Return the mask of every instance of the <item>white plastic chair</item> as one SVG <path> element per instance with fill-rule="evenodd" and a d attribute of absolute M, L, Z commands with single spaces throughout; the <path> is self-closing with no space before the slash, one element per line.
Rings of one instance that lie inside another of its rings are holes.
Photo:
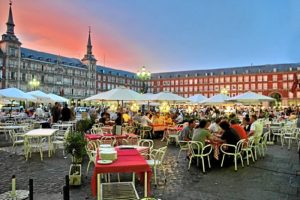
<path fill-rule="evenodd" d="M 179 148 L 180 148 L 177 156 L 177 160 L 178 160 L 182 151 L 188 151 L 189 149 L 188 141 L 183 141 L 179 140 L 178 142 Z"/>
<path fill-rule="evenodd" d="M 253 151 L 254 147 L 253 148 L 254 141 L 255 143 L 254 137 L 249 137 L 248 141 L 246 143 L 246 140 L 242 147 L 242 152 L 245 152 L 246 154 L 247 164 L 249 167 L 249 161 L 250 155 L 254 164 L 255 160 Z"/>
<path fill-rule="evenodd" d="M 237 145 L 226 144 L 226 143 L 221 145 L 220 149 L 223 153 L 222 161 L 221 163 L 221 167 L 223 167 L 223 166 L 225 155 L 234 156 L 235 171 L 237 171 L 237 159 L 239 156 L 241 161 L 242 167 L 244 167 L 243 163 L 243 159 L 241 153 L 244 141 L 246 140 L 242 139 L 237 143 Z M 227 147 L 228 149 L 229 147 L 234 148 L 234 152 L 233 153 L 231 152 L 226 151 Z"/>
<path fill-rule="evenodd" d="M 149 149 L 150 154 L 153 148 L 154 144 L 153 140 L 147 139 L 142 139 L 138 142 L 138 146 L 142 146 L 150 148 Z"/>
<path fill-rule="evenodd" d="M 47 138 L 39 137 L 26 137 L 25 141 L 26 145 L 26 150 L 25 154 L 26 158 L 27 161 L 29 156 L 30 158 L 33 150 L 34 149 L 39 151 L 41 160 L 43 160 L 43 146 L 45 145 L 46 139 Z M 48 148 L 50 148 L 49 146 Z"/>
<path fill-rule="evenodd" d="M 93 163 L 95 166 L 96 161 L 97 149 L 97 143 L 94 141 L 89 141 L 86 146 L 86 151 L 89 158 L 89 161 L 87 166 L 86 175 L 88 174 L 89 168 L 91 163 Z"/>
<path fill-rule="evenodd" d="M 284 131 L 284 140 L 288 140 L 288 150 L 290 150 L 291 143 L 292 141 L 296 141 L 296 143 L 298 139 L 299 129 L 297 128 L 290 128 L 292 129 L 287 129 L 285 133 Z"/>
<path fill-rule="evenodd" d="M 155 186 L 157 186 L 157 169 L 159 169 L 163 171 L 164 179 L 166 183 L 165 167 L 164 169 L 163 163 L 164 157 L 167 150 L 167 146 L 161 148 L 152 150 L 152 152 L 148 155 L 150 156 L 150 160 L 147 160 L 147 163 L 153 168 L 155 181 Z"/>
<path fill-rule="evenodd" d="M 197 167 L 199 164 L 199 158 L 201 158 L 202 164 L 202 170 L 204 174 L 205 172 L 205 167 L 204 158 L 207 157 L 207 161 L 208 161 L 209 168 L 211 168 L 210 160 L 209 155 L 211 154 L 212 150 L 212 146 L 213 145 L 209 144 L 205 146 L 200 142 L 198 141 L 189 141 L 188 143 L 189 149 L 191 153 L 189 163 L 188 169 L 190 169 L 190 166 L 193 158 L 196 158 L 197 160 Z"/>
<path fill-rule="evenodd" d="M 9 133 L 10 137 L 12 141 L 13 145 L 12 147 L 13 151 L 16 151 L 16 145 L 20 144 L 24 144 L 24 134 L 17 134 L 14 130 L 10 130 Z"/>

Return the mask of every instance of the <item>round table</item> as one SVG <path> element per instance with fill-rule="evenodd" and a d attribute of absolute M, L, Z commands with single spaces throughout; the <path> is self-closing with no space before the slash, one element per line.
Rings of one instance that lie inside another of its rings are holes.
<path fill-rule="evenodd" d="M 29 191 L 27 190 L 16 190 L 16 198 L 12 198 L 11 195 L 11 191 L 6 192 L 2 194 L 0 194 L 0 200 L 15 200 L 13 199 L 22 200 L 27 199 L 29 196 Z"/>

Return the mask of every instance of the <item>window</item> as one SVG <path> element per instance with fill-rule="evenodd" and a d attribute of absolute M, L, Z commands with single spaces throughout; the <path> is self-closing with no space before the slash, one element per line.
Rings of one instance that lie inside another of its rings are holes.
<path fill-rule="evenodd" d="M 278 87 L 277 83 L 273 83 L 272 85 L 273 89 L 277 89 Z"/>
<path fill-rule="evenodd" d="M 215 85 L 214 88 L 215 91 L 219 91 L 219 86 L 217 85 Z"/>
<path fill-rule="evenodd" d="M 258 90 L 262 90 L 262 83 L 258 83 Z"/>
<path fill-rule="evenodd" d="M 220 79 L 220 83 L 224 83 L 224 77 L 221 77 Z"/>
<path fill-rule="evenodd" d="M 190 86 L 189 88 L 189 92 L 193 92 L 193 86 Z"/>
<path fill-rule="evenodd" d="M 225 77 L 226 84 L 227 83 L 231 82 L 230 81 L 230 77 Z"/>
<path fill-rule="evenodd" d="M 188 85 L 188 79 L 185 79 L 184 81 L 184 85 Z"/>
<path fill-rule="evenodd" d="M 286 81 L 288 76 L 286 75 L 288 74 L 284 74 L 282 75 L 283 81 Z"/>
<path fill-rule="evenodd" d="M 249 90 L 249 84 L 244 84 L 244 90 Z"/>
<path fill-rule="evenodd" d="M 219 78 L 215 78 L 214 81 L 214 83 L 219 83 Z"/>
<path fill-rule="evenodd" d="M 193 79 L 190 79 L 189 82 L 190 85 L 194 84 L 193 83 Z"/>
<path fill-rule="evenodd" d="M 263 83 L 263 89 L 266 90 L 268 89 L 268 87 L 267 83 Z"/>
<path fill-rule="evenodd" d="M 251 76 L 251 82 L 255 82 L 256 81 L 256 77 L 255 76 Z"/>
<path fill-rule="evenodd" d="M 238 84 L 238 89 L 239 91 L 243 90 L 243 85 L 242 84 Z"/>
<path fill-rule="evenodd" d="M 203 79 L 199 79 L 199 83 L 202 84 L 203 83 Z"/>
<path fill-rule="evenodd" d="M 24 73 L 22 73 L 22 81 L 26 81 L 26 74 Z"/>
<path fill-rule="evenodd" d="M 294 79 L 294 75 L 292 74 L 288 74 L 288 80 L 293 80 Z"/>
<path fill-rule="evenodd" d="M 249 82 L 249 76 L 244 76 L 244 82 Z"/>
<path fill-rule="evenodd" d="M 231 80 L 232 78 L 232 82 L 236 82 L 236 77 L 232 77 Z"/>
<path fill-rule="evenodd" d="M 196 86 L 194 86 L 194 91 L 197 92 L 198 91 L 198 87 Z"/>
<path fill-rule="evenodd" d="M 263 76 L 263 81 L 266 82 L 268 81 L 268 76 L 266 75 Z"/>
<path fill-rule="evenodd" d="M 262 76 L 258 76 L 257 79 L 258 82 L 262 82 Z"/>
<path fill-rule="evenodd" d="M 278 77 L 277 75 L 273 75 L 272 77 L 273 81 L 277 81 Z"/>
<path fill-rule="evenodd" d="M 238 76 L 238 82 L 243 82 L 243 76 Z"/>
<path fill-rule="evenodd" d="M 183 85 L 183 80 L 180 80 L 180 85 Z"/>
<path fill-rule="evenodd" d="M 232 85 L 231 88 L 231 90 L 236 90 L 236 85 Z"/>
<path fill-rule="evenodd" d="M 287 89 L 287 83 L 283 83 L 283 89 Z"/>
<path fill-rule="evenodd" d="M 178 85 L 178 80 L 176 80 L 175 83 L 175 85 Z"/>
<path fill-rule="evenodd" d="M 197 84 L 198 83 L 198 79 L 194 79 L 194 84 Z"/>
<path fill-rule="evenodd" d="M 213 78 L 209 78 L 209 83 L 213 83 Z"/>
<path fill-rule="evenodd" d="M 207 83 L 208 82 L 206 77 L 204 80 L 203 78 L 203 83 Z"/>
<path fill-rule="evenodd" d="M 254 83 L 252 83 L 251 86 L 251 90 L 255 90 L 256 88 Z"/>

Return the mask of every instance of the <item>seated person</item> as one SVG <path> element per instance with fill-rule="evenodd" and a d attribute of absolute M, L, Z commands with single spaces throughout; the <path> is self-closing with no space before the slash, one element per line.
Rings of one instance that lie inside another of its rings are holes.
<path fill-rule="evenodd" d="M 219 133 L 221 131 L 221 127 L 219 125 L 220 121 L 221 123 L 221 118 L 217 118 L 213 123 L 212 122 L 208 129 L 213 133 Z"/>
<path fill-rule="evenodd" d="M 225 143 L 233 145 L 236 145 L 240 139 L 239 135 L 238 135 L 234 129 L 230 127 L 230 124 L 226 121 L 222 121 L 220 124 L 220 126 L 223 130 L 224 131 L 221 137 L 222 141 L 223 139 Z M 226 150 L 229 152 L 233 153 L 235 152 L 235 148 L 231 147 L 230 147 Z"/>
<path fill-rule="evenodd" d="M 124 112 L 126 113 L 123 113 L 122 117 L 124 121 L 124 123 L 128 123 L 131 118 L 129 114 L 128 115 L 128 111 Z"/>
<path fill-rule="evenodd" d="M 188 126 L 187 126 L 180 132 L 179 136 L 179 140 L 182 141 L 190 141 L 192 138 L 194 129 L 196 125 L 195 121 L 196 120 L 192 119 L 188 122 Z"/>
<path fill-rule="evenodd" d="M 153 116 L 149 113 L 148 113 L 145 115 L 144 113 L 141 119 L 141 126 L 151 126 L 152 124 L 152 122 L 150 118 Z"/>
<path fill-rule="evenodd" d="M 173 125 L 173 121 L 169 114 L 167 113 L 165 117 L 165 124 L 168 125 Z"/>
<path fill-rule="evenodd" d="M 238 124 L 236 120 L 232 119 L 230 122 L 231 127 L 230 125 L 230 127 L 234 129 L 239 136 L 241 140 L 242 139 L 248 140 L 247 132 L 245 131 L 243 127 Z"/>
<path fill-rule="evenodd" d="M 210 125 L 210 121 L 206 120 L 207 119 L 203 119 L 201 120 L 200 120 L 198 128 L 194 130 L 194 135 L 193 133 L 192 141 L 198 141 L 202 143 L 203 145 L 204 147 L 205 145 L 205 140 L 213 140 L 213 137 L 211 133 L 208 128 Z"/>

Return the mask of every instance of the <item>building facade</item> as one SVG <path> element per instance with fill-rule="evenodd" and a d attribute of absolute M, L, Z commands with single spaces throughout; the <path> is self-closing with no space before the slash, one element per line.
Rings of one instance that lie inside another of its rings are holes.
<path fill-rule="evenodd" d="M 8 16 L 8 20 L 6 24 L 7 28 L 6 33 L 2 35 L 2 39 L 0 42 L 0 65 L 1 71 L 0 75 L 1 81 L 1 88 L 15 87 L 25 91 L 29 91 L 38 89 L 48 93 L 54 93 L 63 96 L 67 98 L 80 100 L 102 91 L 106 91 L 119 86 L 127 86 L 139 92 L 141 83 L 136 78 L 134 73 L 108 68 L 97 65 L 97 61 L 92 52 L 92 45 L 90 31 L 88 36 L 87 49 L 86 53 L 82 59 L 72 58 L 38 51 L 26 48 L 23 48 L 21 43 L 14 32 L 14 24 L 12 8 L 11 4 L 10 4 Z M 39 86 L 33 88 L 29 83 L 34 79 L 39 82 Z"/>
<path fill-rule="evenodd" d="M 295 63 L 291 64 L 283 64 L 267 65 L 219 69 L 201 70 L 174 72 L 158 73 L 152 74 L 151 80 L 148 83 L 151 92 L 156 93 L 162 91 L 168 91 L 176 93 L 184 97 L 188 97 L 200 93 L 207 97 L 210 97 L 220 93 L 220 91 L 225 89 L 231 97 L 248 91 L 252 91 L 258 93 L 276 98 L 278 101 L 282 102 L 282 105 L 287 105 L 293 103 L 295 104 L 298 99 L 300 99 L 300 91 L 298 90 L 294 93 L 290 92 L 294 81 L 294 74 L 297 74 L 298 79 L 300 80 L 300 63 Z"/>

